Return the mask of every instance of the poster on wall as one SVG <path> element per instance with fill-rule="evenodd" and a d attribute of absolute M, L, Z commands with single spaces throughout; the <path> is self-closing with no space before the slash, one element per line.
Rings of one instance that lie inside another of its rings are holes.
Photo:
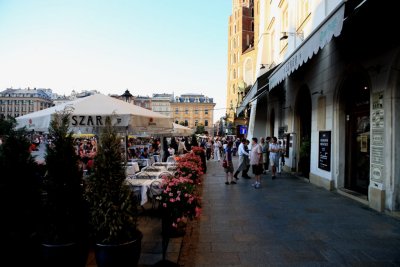
<path fill-rule="evenodd" d="M 330 167 L 331 155 L 330 156 L 331 148 L 331 131 L 320 131 L 319 134 L 319 157 L 318 168 L 319 168 L 326 171 L 330 171 Z"/>

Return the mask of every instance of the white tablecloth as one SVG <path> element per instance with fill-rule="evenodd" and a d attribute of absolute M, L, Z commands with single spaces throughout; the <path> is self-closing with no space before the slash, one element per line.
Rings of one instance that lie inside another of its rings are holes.
<path fill-rule="evenodd" d="M 133 187 L 137 187 L 140 188 L 141 194 L 141 204 L 142 206 L 148 201 L 147 192 L 149 190 L 150 186 L 153 181 L 162 181 L 162 178 L 163 174 L 169 175 L 167 174 L 173 175 L 173 171 L 167 171 L 167 168 L 164 166 L 150 166 L 150 168 L 154 171 L 142 171 L 137 173 L 133 176 L 127 176 L 126 180 L 129 185 Z M 156 171 L 153 170 L 158 170 Z"/>
<path fill-rule="evenodd" d="M 162 182 L 162 179 L 135 179 L 127 178 L 126 180 L 128 184 L 135 187 L 139 187 L 141 190 L 141 204 L 139 205 L 143 206 L 148 200 L 147 191 L 149 190 L 151 183 L 155 181 L 159 181 Z"/>

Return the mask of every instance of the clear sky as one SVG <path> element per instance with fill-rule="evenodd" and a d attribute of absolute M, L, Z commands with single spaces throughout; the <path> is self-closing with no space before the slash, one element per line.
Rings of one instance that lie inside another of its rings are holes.
<path fill-rule="evenodd" d="M 173 93 L 177 95 L 188 93 L 200 93 L 213 98 L 216 103 L 214 121 L 225 114 L 226 102 L 228 19 L 231 12 L 232 0 L 37 0 L 0 0 L 0 91 L 9 88 L 51 88 L 55 93 L 70 95 L 71 91 L 97 90 L 105 94 L 122 94 L 128 88 L 133 95 L 152 96 L 153 93 Z"/>

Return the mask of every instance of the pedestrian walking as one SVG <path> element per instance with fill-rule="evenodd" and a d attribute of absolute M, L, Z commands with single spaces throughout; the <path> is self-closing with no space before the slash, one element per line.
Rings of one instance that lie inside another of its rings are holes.
<path fill-rule="evenodd" d="M 163 137 L 163 141 L 162 144 L 163 148 L 162 152 L 163 150 L 162 157 L 162 162 L 166 162 L 168 157 L 172 155 L 170 154 L 169 150 L 169 147 L 168 142 L 166 137 Z"/>
<path fill-rule="evenodd" d="M 258 140 L 255 136 L 252 139 L 252 144 L 250 154 L 250 164 L 252 167 L 253 174 L 255 175 L 255 183 L 252 185 L 257 189 L 261 187 L 262 162 L 262 149 L 260 144 L 258 144 Z"/>
<path fill-rule="evenodd" d="M 276 137 L 272 137 L 271 139 L 271 143 L 269 145 L 269 151 L 270 153 L 269 158 L 271 167 L 272 175 L 272 179 L 275 179 L 276 177 L 277 165 L 278 167 L 279 161 L 279 151 L 280 149 L 278 144 L 277 143 L 277 139 Z"/>
<path fill-rule="evenodd" d="M 188 142 L 186 138 L 187 137 L 183 138 L 179 141 L 178 148 L 178 154 L 181 155 L 188 153 L 189 149 L 188 151 L 187 144 Z"/>
<path fill-rule="evenodd" d="M 282 144 L 282 141 L 279 140 L 278 143 L 279 150 L 278 154 L 279 162 L 278 166 L 278 170 L 277 170 L 279 175 L 281 174 L 283 166 L 284 166 L 285 162 L 284 156 L 285 150 Z"/>
<path fill-rule="evenodd" d="M 263 173 L 265 174 L 267 170 L 266 165 L 267 157 L 268 145 L 264 138 L 263 137 L 260 139 L 260 143 L 262 150 L 262 161 Z"/>
<path fill-rule="evenodd" d="M 248 170 L 248 165 L 249 154 L 246 150 L 246 139 L 242 139 L 242 141 L 239 146 L 238 149 L 239 160 L 238 167 L 235 173 L 234 174 L 234 178 L 238 179 L 238 175 L 241 171 L 242 173 L 242 177 L 247 178 L 248 178 L 247 172 L 245 177 L 244 175 L 243 177 L 243 172 L 244 174 L 247 168 Z"/>
<path fill-rule="evenodd" d="M 207 160 L 210 160 L 212 152 L 212 148 L 213 144 L 212 143 L 211 138 L 209 138 L 206 143 L 205 145 L 206 149 L 206 156 Z"/>
<path fill-rule="evenodd" d="M 233 142 L 231 141 L 229 141 L 226 148 L 224 160 L 226 160 L 227 164 L 225 168 L 224 168 L 226 175 L 226 179 L 225 184 L 227 185 L 232 184 L 236 184 L 236 180 L 235 182 L 234 179 L 233 175 L 234 169 L 232 161 L 232 156 L 233 158 L 232 152 L 233 154 L 232 150 Z"/>
<path fill-rule="evenodd" d="M 220 142 L 218 138 L 217 138 L 214 143 L 214 160 L 216 161 L 220 161 L 220 145 L 222 148 L 222 143 Z"/>
<path fill-rule="evenodd" d="M 264 146 L 263 149 L 263 165 L 264 169 L 263 174 L 266 174 L 269 170 L 269 164 L 270 166 L 269 159 L 269 145 L 271 141 L 271 137 L 269 135 L 266 139 L 265 146 L 265 155 L 264 152 Z"/>
<path fill-rule="evenodd" d="M 248 175 L 248 171 L 249 171 L 251 166 L 250 163 L 250 158 L 249 160 L 250 155 L 250 150 L 249 148 L 250 142 L 247 138 L 246 141 L 246 142 L 244 147 L 246 152 L 249 154 L 247 157 L 245 154 L 246 165 L 247 167 L 242 172 L 242 177 L 246 179 L 250 179 L 252 178 Z"/>
<path fill-rule="evenodd" d="M 236 153 L 234 155 L 235 157 L 237 153 L 238 155 L 238 150 L 240 143 L 241 145 L 241 140 L 238 138 L 234 141 L 236 149 Z"/>

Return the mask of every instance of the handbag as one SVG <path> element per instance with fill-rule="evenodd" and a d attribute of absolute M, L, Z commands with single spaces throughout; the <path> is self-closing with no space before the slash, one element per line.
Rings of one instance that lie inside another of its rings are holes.
<path fill-rule="evenodd" d="M 222 167 L 223 165 L 223 168 L 227 168 L 228 166 L 227 160 L 225 158 L 223 161 Z"/>

